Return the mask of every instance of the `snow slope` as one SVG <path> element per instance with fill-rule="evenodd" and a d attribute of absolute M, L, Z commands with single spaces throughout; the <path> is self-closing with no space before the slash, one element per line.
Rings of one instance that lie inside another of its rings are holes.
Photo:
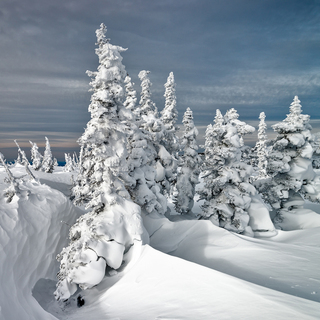
<path fill-rule="evenodd" d="M 65 224 L 72 225 L 80 212 L 72 204 L 61 192 L 39 182 L 26 180 L 20 187 L 21 191 L 20 197 L 15 196 L 11 203 L 6 203 L 2 190 L 7 186 L 3 182 L 5 176 L 4 169 L 0 167 L 0 241 L 1 245 L 0 266 L 0 281 L 1 285 L 0 296 L 0 319 L 21 319 L 25 320 L 46 319 L 55 319 L 42 309 L 32 295 L 32 290 L 37 281 L 41 278 L 47 278 L 54 279 L 58 269 L 58 264 L 55 260 L 56 254 L 60 252 L 66 241 L 69 227 Z M 25 169 L 21 165 L 11 170 L 16 178 L 25 174 Z"/>
<path fill-rule="evenodd" d="M 251 238 L 234 234 L 215 226 L 208 221 L 185 220 L 172 222 L 164 217 L 143 215 L 144 223 L 151 237 L 149 246 L 136 246 L 128 252 L 131 262 L 125 263 L 119 273 L 108 270 L 102 283 L 91 289 L 77 293 L 66 303 L 55 301 L 53 295 L 58 267 L 55 257 L 67 243 L 68 225 L 72 224 L 81 212 L 72 205 L 68 198 L 71 174 L 58 171 L 52 174 L 34 172 L 40 183 L 28 181 L 22 183 L 20 198 L 15 197 L 11 203 L 6 203 L 2 191 L 7 185 L 2 181 L 6 174 L 0 166 L 0 241 L 1 245 L 0 266 L 0 320 L 29 319 L 35 320 L 52 319 L 122 319 L 138 320 L 164 319 L 320 319 L 320 275 L 318 268 L 320 261 L 320 228 L 292 231 L 280 231 L 276 237 L 264 239 Z M 15 176 L 25 175 L 24 167 L 17 166 L 11 170 Z M 81 308 L 77 307 L 77 297 L 80 293 L 85 303 Z M 320 208 L 316 205 L 311 205 L 314 212 Z"/>
<path fill-rule="evenodd" d="M 276 237 L 259 239 L 238 235 L 217 227 L 207 221 L 183 221 L 171 222 L 165 219 L 153 218 L 147 216 L 144 220 L 152 220 L 144 223 L 153 226 L 153 233 L 150 240 L 150 245 L 159 250 L 173 255 L 231 275 L 244 280 L 279 291 L 315 301 L 320 302 L 320 275 L 318 266 L 320 265 L 320 228 L 293 231 L 287 232 L 279 230 Z M 158 224 L 158 229 L 154 230 Z"/>
<path fill-rule="evenodd" d="M 137 320 L 166 319 L 249 319 L 316 319 L 320 317 L 319 303 L 313 302 L 254 285 L 211 269 L 164 254 L 146 245 L 143 250 L 140 258 L 130 270 L 110 289 L 106 290 L 108 279 L 100 286 L 84 293 L 85 305 L 80 308 L 70 307 L 65 309 L 65 319 L 61 313 L 56 315 L 61 319 L 79 320 L 90 319 L 100 320 L 105 319 Z"/>

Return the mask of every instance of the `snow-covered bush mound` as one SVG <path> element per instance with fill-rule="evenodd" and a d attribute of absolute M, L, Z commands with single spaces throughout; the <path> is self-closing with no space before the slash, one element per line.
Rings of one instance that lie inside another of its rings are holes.
<path fill-rule="evenodd" d="M 56 279 L 56 274 L 58 270 L 58 264 L 56 260 L 56 256 L 66 242 L 69 226 L 73 223 L 79 214 L 67 197 L 60 192 L 36 181 L 29 181 L 26 177 L 19 181 L 19 194 L 14 196 L 11 203 L 7 203 L 2 191 L 6 186 L 3 182 L 5 175 L 4 169 L 0 167 L 0 241 L 1 245 L 0 264 L 0 281 L 1 285 L 0 296 L 0 319 L 47 320 L 55 318 L 43 310 L 32 295 L 32 289 L 40 278 Z M 12 171 L 15 176 L 21 176 L 24 170 L 23 166 L 16 166 Z M 48 176 L 53 175 L 42 173 Z"/>

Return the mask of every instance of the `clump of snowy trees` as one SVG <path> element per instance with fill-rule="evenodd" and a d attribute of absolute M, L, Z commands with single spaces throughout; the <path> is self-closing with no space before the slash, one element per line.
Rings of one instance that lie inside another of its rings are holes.
<path fill-rule="evenodd" d="M 252 236 L 272 236 L 277 233 L 269 211 L 275 211 L 275 224 L 281 228 L 283 210 L 287 210 L 291 198 L 303 197 L 315 201 L 320 199 L 314 183 L 315 174 L 312 164 L 318 163 L 312 154 L 319 145 L 313 138 L 308 116 L 302 115 L 300 102 L 296 96 L 290 108 L 290 113 L 285 120 L 272 127 L 277 133 L 276 139 L 269 141 L 266 135 L 265 114 L 261 112 L 257 143 L 252 149 L 244 145 L 244 136 L 255 131 L 253 127 L 240 120 L 237 111 L 232 108 L 223 115 L 218 109 L 214 121 L 208 126 L 205 134 L 204 157 L 199 155 L 197 140 L 198 132 L 195 126 L 191 109 L 187 108 L 182 120 L 183 128 L 181 134 L 177 125 L 178 117 L 174 76 L 171 71 L 165 84 L 165 105 L 160 113 L 152 100 L 150 72 L 143 69 L 138 76 L 141 82 L 141 90 L 139 104 L 135 88 L 123 65 L 121 54 L 125 49 L 111 44 L 105 36 L 106 27 L 102 24 L 96 32 L 98 47 L 96 51 L 100 63 L 97 72 L 87 72 L 91 79 L 92 94 L 89 109 L 92 117 L 78 142 L 81 148 L 79 159 L 75 164 L 67 153 L 65 171 L 72 171 L 77 167 L 78 172 L 72 192 L 75 205 L 84 206 L 87 210 L 70 229 L 70 243 L 58 256 L 60 264 L 56 294 L 56 299 L 68 299 L 77 289 L 77 285 L 84 289 L 97 285 L 104 278 L 106 267 L 117 270 L 126 260 L 126 255 L 135 243 L 143 243 L 149 240 L 143 225 L 143 216 L 163 217 L 170 214 L 168 203 L 173 201 L 175 214 L 186 215 L 195 219 L 206 219 L 218 226 L 234 232 Z M 202 204 L 202 210 L 197 216 L 192 213 L 196 192 Z M 33 145 L 34 169 L 38 168 L 41 158 L 36 152 L 36 145 Z"/>
<path fill-rule="evenodd" d="M 253 149 L 243 143 L 245 135 L 254 133 L 255 129 L 239 119 L 239 115 L 233 107 L 223 115 L 217 108 L 213 123 L 208 125 L 205 135 L 204 155 L 200 155 L 197 141 L 198 131 L 195 125 L 192 110 L 188 107 L 182 118 L 182 130 L 178 126 L 178 116 L 174 74 L 170 72 L 164 87 L 165 104 L 160 112 L 152 99 L 150 71 L 143 70 L 137 75 L 141 82 L 140 102 L 131 79 L 122 63 L 121 53 L 127 49 L 112 44 L 106 37 L 106 26 L 102 24 L 96 32 L 98 46 L 95 51 L 99 59 L 97 71 L 88 71 L 92 95 L 89 107 L 91 118 L 78 142 L 80 146 L 79 158 L 66 152 L 64 171 L 75 173 L 71 198 L 75 205 L 82 206 L 85 212 L 70 229 L 68 244 L 57 257 L 60 267 L 55 295 L 58 300 L 66 300 L 80 288 L 87 289 L 100 283 L 109 269 L 113 273 L 130 260 L 130 251 L 142 244 L 148 242 L 149 236 L 144 226 L 147 217 L 154 219 L 169 217 L 173 215 L 210 221 L 217 226 L 233 232 L 250 236 L 272 236 L 277 233 L 276 228 L 285 228 L 286 221 L 302 208 L 304 200 L 320 201 L 318 177 L 315 170 L 320 167 L 320 139 L 312 134 L 308 115 L 303 115 L 299 98 L 295 96 L 290 108 L 290 112 L 284 120 L 274 125 L 273 129 L 277 134 L 275 139 L 269 141 L 266 134 L 265 112 L 259 115 L 258 140 Z M 24 165 L 31 180 L 35 178 L 33 172 L 40 171 L 52 173 L 56 164 L 51 152 L 49 141 L 46 137 L 46 147 L 42 156 L 36 143 L 31 142 L 31 166 L 24 152 L 16 142 L 18 149 L 17 163 Z M 20 192 L 20 182 L 12 174 L 1 153 L 0 160 L 7 173 L 9 186 L 5 192 L 9 202 Z M 194 198 L 199 198 L 201 211 L 194 214 Z"/>

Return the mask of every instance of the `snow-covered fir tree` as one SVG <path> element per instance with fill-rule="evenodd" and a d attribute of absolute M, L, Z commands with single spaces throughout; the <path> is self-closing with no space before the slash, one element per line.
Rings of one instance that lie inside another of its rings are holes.
<path fill-rule="evenodd" d="M 128 173 L 134 182 L 129 186 L 127 188 L 133 201 L 141 206 L 143 212 L 148 214 L 153 212 L 161 214 L 165 213 L 167 209 L 167 199 L 160 193 L 161 189 L 156 180 L 155 160 L 157 154 L 152 140 L 151 140 L 149 135 L 140 130 L 136 124 L 132 121 L 131 126 L 131 132 L 128 138 Z"/>
<path fill-rule="evenodd" d="M 152 114 L 156 115 L 157 116 L 158 112 L 157 108 L 154 102 L 152 101 L 151 96 L 151 88 L 152 84 L 149 77 L 150 71 L 144 70 L 143 70 L 139 72 L 138 76 L 141 82 L 141 91 L 139 105 L 135 112 L 136 112 L 137 120 L 143 115 L 148 116 Z"/>
<path fill-rule="evenodd" d="M 202 162 L 200 155 L 198 153 L 198 147 L 196 139 L 198 134 L 198 131 L 194 124 L 193 118 L 193 114 L 190 108 L 188 108 L 184 114 L 183 118 L 184 132 L 181 141 L 183 154 L 180 161 L 180 169 L 177 176 L 176 190 L 176 194 L 174 198 L 174 202 L 176 211 L 182 214 L 187 214 L 191 212 L 194 204 L 195 187 L 199 182 L 200 167 Z"/>
<path fill-rule="evenodd" d="M 286 203 L 295 198 L 301 198 L 300 194 L 312 201 L 319 201 L 319 195 L 313 186 L 315 175 L 312 165 L 313 148 L 311 144 L 313 140 L 313 136 L 310 130 L 312 129 L 309 120 L 309 116 L 302 114 L 300 101 L 296 95 L 290 107 L 290 112 L 284 120 L 272 126 L 278 136 L 273 140 L 272 149 L 269 156 L 268 165 L 268 173 L 272 178 L 272 185 L 265 190 L 265 198 L 269 201 L 273 208 L 278 210 L 275 220 L 280 227 L 282 219 L 282 210 L 287 210 Z"/>
<path fill-rule="evenodd" d="M 52 158 L 52 154 L 49 139 L 46 137 L 45 136 L 46 144 L 44 153 L 41 167 L 44 172 L 48 173 L 52 173 L 54 169 L 54 162 Z"/>
<path fill-rule="evenodd" d="M 261 112 L 259 116 L 260 122 L 259 121 L 258 134 L 258 140 L 254 148 L 257 155 L 257 159 L 258 173 L 259 171 L 258 178 L 260 179 L 267 178 L 267 163 L 268 165 L 267 156 L 267 139 L 266 130 L 267 126 L 265 122 L 266 117 L 264 112 Z"/>
<path fill-rule="evenodd" d="M 136 91 L 133 86 L 134 85 L 131 81 L 131 78 L 127 75 L 124 82 L 125 82 L 126 98 L 125 102 L 124 103 L 125 108 L 130 110 L 130 111 L 134 112 L 136 105 L 137 99 L 136 95 Z"/>
<path fill-rule="evenodd" d="M 123 104 L 125 96 L 124 81 L 126 74 L 120 53 L 126 49 L 111 44 L 105 36 L 106 30 L 105 24 L 101 24 L 100 29 L 96 30 L 98 48 L 96 50 L 100 63 L 97 72 L 87 72 L 92 79 L 90 84 L 93 92 L 89 109 L 92 118 L 87 124 L 85 131 L 78 141 L 83 151 L 81 157 L 81 184 L 76 187 L 75 197 L 81 200 L 77 203 L 87 202 L 86 206 L 90 211 L 79 218 L 70 230 L 70 242 L 68 247 L 64 248 L 58 258 L 60 265 L 57 288 L 55 295 L 57 299 L 68 299 L 77 289 L 77 284 L 83 289 L 89 288 L 98 284 L 105 275 L 106 265 L 117 270 L 126 258 L 125 253 L 132 247 L 135 242 L 141 243 L 144 231 L 140 214 L 140 207 L 133 203 L 122 179 L 128 176 L 127 153 L 127 145 L 126 136 L 129 129 L 124 118 L 126 110 Z"/>
<path fill-rule="evenodd" d="M 32 142 L 33 141 L 29 141 L 32 147 L 31 148 L 31 154 L 32 168 L 36 170 L 40 170 L 41 169 L 43 157 L 39 151 L 38 148 L 37 144 Z"/>
<path fill-rule="evenodd" d="M 177 135 L 178 127 L 176 124 L 178 117 L 178 111 L 176 107 L 176 103 L 175 82 L 173 72 L 170 73 L 164 86 L 165 88 L 165 95 L 164 93 L 165 101 L 165 106 L 161 113 L 161 119 L 164 124 L 166 129 L 165 134 L 164 141 L 165 147 L 169 153 L 173 155 L 177 158 L 179 150 L 179 140 Z"/>
<path fill-rule="evenodd" d="M 125 108 L 131 112 L 126 114 L 127 119 L 127 123 L 130 128 L 127 140 L 127 148 L 128 154 L 127 158 L 128 166 L 128 175 L 131 177 L 130 182 L 127 188 L 133 201 L 141 206 L 143 212 L 148 214 L 154 212 L 161 214 L 165 213 L 167 209 L 167 200 L 160 192 L 160 188 L 156 181 L 155 159 L 157 155 L 153 141 L 150 132 L 139 128 L 142 122 L 141 117 L 140 110 L 135 103 L 137 102 L 136 93 L 131 82 L 131 79 L 128 75 L 125 79 L 126 97 L 124 104 Z M 138 122 L 136 118 L 141 119 Z"/>
<path fill-rule="evenodd" d="M 142 70 L 139 74 L 139 77 L 141 81 L 141 97 L 139 106 L 135 109 L 134 113 L 138 122 L 139 128 L 145 133 L 143 134 L 149 135 L 148 141 L 152 141 L 154 149 L 156 150 L 155 166 L 156 172 L 156 181 L 161 185 L 161 194 L 170 194 L 171 186 L 175 181 L 176 178 L 177 160 L 166 150 L 164 141 L 166 134 L 166 129 L 164 124 L 159 117 L 157 109 L 154 103 L 151 99 L 151 86 L 152 84 L 148 77 L 149 71 Z"/>
<path fill-rule="evenodd" d="M 202 207 L 203 211 L 200 216 L 210 220 L 216 225 L 238 233 L 244 233 L 252 236 L 252 231 L 257 232 L 263 231 L 274 232 L 274 227 L 270 219 L 268 211 L 257 191 L 249 181 L 253 171 L 252 167 L 241 161 L 241 148 L 243 145 L 243 135 L 253 132 L 254 128 L 237 119 L 238 117 L 234 109 L 226 113 L 224 118 L 218 109 L 213 125 L 209 125 L 206 131 L 205 142 L 205 158 L 202 170 L 202 175 L 204 182 L 203 188 L 199 191 L 200 199 L 204 199 L 205 201 Z M 256 216 L 254 207 L 260 209 L 263 214 L 263 218 Z"/>
<path fill-rule="evenodd" d="M 73 160 L 70 155 L 69 153 L 65 153 L 65 162 L 64 171 L 67 172 L 71 172 L 75 170 L 75 168 Z"/>

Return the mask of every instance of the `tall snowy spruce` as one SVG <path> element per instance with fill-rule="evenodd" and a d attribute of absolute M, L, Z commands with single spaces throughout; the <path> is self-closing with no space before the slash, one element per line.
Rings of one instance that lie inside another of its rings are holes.
<path fill-rule="evenodd" d="M 125 80 L 126 86 L 126 99 L 124 103 L 125 109 L 132 111 L 127 116 L 128 120 L 127 122 L 130 127 L 127 142 L 127 146 L 128 154 L 127 158 L 128 164 L 128 175 L 131 179 L 127 185 L 127 189 L 130 194 L 132 200 L 142 207 L 142 213 L 148 214 L 153 213 L 164 214 L 167 209 L 167 200 L 160 192 L 160 188 L 156 181 L 156 175 L 155 164 L 157 155 L 152 138 L 149 132 L 139 128 L 139 125 L 142 121 L 139 107 L 136 106 L 136 93 L 131 82 L 131 78 L 127 76 Z M 136 118 L 141 119 L 138 122 Z"/>
<path fill-rule="evenodd" d="M 313 136 L 310 130 L 312 129 L 309 123 L 309 116 L 302 114 L 300 101 L 296 95 L 290 107 L 290 112 L 283 121 L 273 125 L 274 132 L 277 132 L 277 137 L 273 140 L 272 150 L 269 156 L 268 167 L 268 172 L 272 179 L 272 184 L 266 191 L 266 196 L 273 208 L 277 210 L 277 214 L 275 218 L 275 223 L 280 227 L 283 220 L 288 211 L 295 209 L 293 202 L 299 203 L 303 202 L 301 195 L 312 201 L 319 201 L 319 195 L 313 185 L 314 181 L 315 175 L 312 165 L 313 147 L 312 149 Z"/>
<path fill-rule="evenodd" d="M 200 167 L 202 162 L 200 155 L 198 153 L 198 147 L 196 139 L 198 134 L 198 131 L 194 124 L 193 118 L 193 114 L 190 108 L 188 108 L 184 114 L 183 119 L 184 131 L 181 142 L 183 154 L 180 161 L 180 169 L 177 176 L 176 190 L 176 194 L 174 198 L 174 202 L 176 211 L 182 214 L 191 214 L 194 203 L 195 187 L 199 182 Z"/>
<path fill-rule="evenodd" d="M 202 207 L 203 211 L 201 217 L 211 220 L 216 225 L 235 232 L 250 235 L 256 234 L 273 235 L 275 230 L 270 218 L 268 210 L 254 187 L 249 181 L 253 171 L 252 167 L 241 160 L 241 148 L 243 145 L 243 141 L 242 137 L 247 133 L 253 132 L 254 128 L 237 119 L 238 115 L 234 109 L 230 109 L 223 118 L 220 110 L 216 110 L 216 116 L 213 125 L 208 126 L 205 137 L 205 158 L 201 174 L 204 181 L 204 186 L 199 192 L 200 198 L 205 200 Z"/>
<path fill-rule="evenodd" d="M 176 176 L 175 174 L 177 166 L 177 161 L 172 154 L 169 153 L 165 146 L 166 128 L 160 117 L 159 119 L 158 111 L 154 103 L 151 99 L 151 82 L 148 75 L 149 71 L 142 70 L 139 74 L 139 77 L 141 81 L 141 98 L 138 106 L 135 110 L 136 118 L 139 124 L 139 128 L 147 135 L 149 136 L 149 140 L 152 141 L 156 154 L 155 160 L 156 180 L 159 184 L 161 189 L 161 193 L 166 195 L 170 193 L 171 185 L 175 180 Z"/>
<path fill-rule="evenodd" d="M 176 103 L 175 82 L 173 72 L 170 73 L 164 86 L 165 88 L 165 95 L 164 93 L 165 101 L 165 106 L 161 113 L 161 119 L 164 124 L 166 129 L 165 132 L 164 143 L 165 141 L 165 147 L 170 154 L 175 155 L 176 159 L 178 157 L 179 147 L 179 140 L 177 136 L 178 127 L 176 123 L 178 119 L 178 112 L 176 107 Z"/>
<path fill-rule="evenodd" d="M 87 72 L 92 79 L 90 84 L 92 93 L 89 109 L 91 119 L 79 141 L 82 150 L 80 174 L 81 183 L 76 185 L 74 194 L 78 203 L 86 203 L 86 208 L 91 210 L 79 218 L 70 230 L 70 244 L 57 256 L 60 263 L 60 269 L 55 297 L 59 300 L 68 299 L 77 289 L 77 284 L 82 289 L 90 288 L 100 283 L 105 276 L 106 266 L 117 270 L 126 260 L 126 254 L 135 243 L 141 243 L 144 231 L 140 214 L 140 207 L 132 202 L 124 184 L 123 177 L 127 177 L 127 149 L 126 134 L 129 129 L 124 118 L 126 111 L 123 103 L 125 99 L 124 81 L 126 74 L 120 53 L 126 49 L 112 45 L 105 36 L 106 30 L 105 24 L 101 24 L 100 29 L 96 30 L 98 48 L 96 50 L 100 64 L 96 72 Z"/>

